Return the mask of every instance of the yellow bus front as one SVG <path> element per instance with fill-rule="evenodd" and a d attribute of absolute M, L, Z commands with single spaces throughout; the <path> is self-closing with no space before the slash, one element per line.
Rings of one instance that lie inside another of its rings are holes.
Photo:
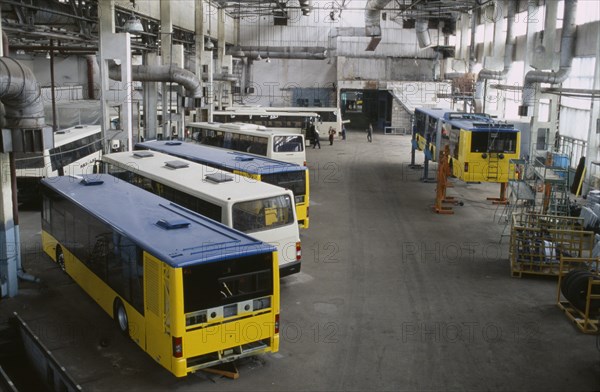
<path fill-rule="evenodd" d="M 480 182 L 507 183 L 511 177 L 509 171 L 514 166 L 510 165 L 510 159 L 518 159 L 520 155 L 520 132 L 516 131 L 509 132 L 495 131 L 474 131 L 461 129 L 458 144 L 458 150 L 454 156 L 451 151 L 452 172 L 454 176 L 466 182 Z"/>

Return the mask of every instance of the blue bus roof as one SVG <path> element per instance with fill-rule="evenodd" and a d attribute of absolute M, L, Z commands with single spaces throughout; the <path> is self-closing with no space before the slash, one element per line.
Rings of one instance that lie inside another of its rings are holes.
<path fill-rule="evenodd" d="M 247 173 L 260 175 L 286 172 L 307 171 L 306 167 L 287 162 L 280 161 L 260 156 L 192 143 L 179 141 L 166 141 L 153 140 L 135 144 L 136 149 L 147 149 L 161 152 L 206 165 L 226 168 L 228 170 L 238 170 Z"/>
<path fill-rule="evenodd" d="M 474 132 L 491 132 L 489 131 L 498 132 L 519 132 L 519 130 L 515 129 L 513 124 L 504 123 L 495 121 L 489 118 L 485 118 L 481 118 L 469 119 L 461 119 L 451 120 L 447 122 L 456 127 Z"/>
<path fill-rule="evenodd" d="M 493 131 L 498 132 L 520 132 L 511 124 L 499 122 L 491 118 L 488 114 L 482 113 L 470 113 L 453 111 L 446 108 L 416 108 L 415 111 L 420 111 L 434 118 L 440 119 L 441 118 L 452 125 L 459 128 L 476 132 L 478 131 L 485 132 Z"/>
<path fill-rule="evenodd" d="M 173 267 L 178 268 L 209 263 L 222 260 L 273 252 L 276 248 L 203 216 L 186 209 L 163 198 L 107 174 L 95 174 L 81 177 L 61 176 L 42 180 L 42 184 L 57 192 L 127 237 L 146 251 Z M 82 177 L 91 182 L 102 182 L 95 185 L 86 185 L 81 181 Z"/>

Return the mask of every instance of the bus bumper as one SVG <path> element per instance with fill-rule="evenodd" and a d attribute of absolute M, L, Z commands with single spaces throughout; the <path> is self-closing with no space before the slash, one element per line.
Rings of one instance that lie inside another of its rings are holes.
<path fill-rule="evenodd" d="M 286 263 L 285 265 L 280 267 L 280 278 L 287 276 L 300 272 L 301 267 L 301 263 L 300 261 L 296 261 L 294 262 Z"/>

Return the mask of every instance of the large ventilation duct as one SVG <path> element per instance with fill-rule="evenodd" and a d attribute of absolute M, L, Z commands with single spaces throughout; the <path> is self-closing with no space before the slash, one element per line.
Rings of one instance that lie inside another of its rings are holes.
<path fill-rule="evenodd" d="M 194 73 L 179 67 L 167 65 L 134 65 L 131 70 L 132 74 L 132 80 L 146 82 L 172 82 L 180 84 L 185 88 L 187 96 L 198 98 L 202 97 L 202 88 L 199 80 Z M 114 80 L 121 80 L 121 69 L 120 65 L 112 64 L 109 68 L 109 77 Z"/>
<path fill-rule="evenodd" d="M 380 22 L 381 10 L 392 0 L 368 0 L 366 5 L 365 14 L 365 35 L 372 38 L 366 49 L 368 51 L 374 51 L 381 40 L 382 36 Z"/>
<path fill-rule="evenodd" d="M 306 16 L 309 15 L 312 9 L 311 5 L 312 1 L 310 0 L 299 0 L 300 6 L 300 8 L 302 12 L 302 14 Z"/>
<path fill-rule="evenodd" d="M 560 65 L 558 71 L 547 71 L 531 70 L 525 76 L 523 94 L 523 105 L 520 109 L 520 115 L 527 115 L 527 108 L 535 104 L 536 84 L 541 83 L 557 84 L 563 82 L 568 77 L 571 67 L 574 54 L 576 27 L 575 20 L 577 8 L 577 0 L 565 0 L 560 52 Z"/>
<path fill-rule="evenodd" d="M 256 58 L 260 54 L 261 58 L 265 58 L 292 59 L 323 60 L 327 58 L 327 48 L 323 47 L 281 47 L 249 46 L 242 46 L 240 48 L 248 58 Z"/>
<path fill-rule="evenodd" d="M 415 27 L 418 43 L 420 48 L 425 48 L 431 45 L 431 40 L 428 27 L 428 19 L 416 19 L 415 23 Z"/>
<path fill-rule="evenodd" d="M 5 120 L 4 127 L 11 129 L 42 129 L 45 125 L 44 107 L 41 98 L 40 88 L 32 71 L 15 60 L 8 57 L 0 57 L 0 100 L 4 104 L 5 112 L 4 116 Z"/>
<path fill-rule="evenodd" d="M 513 26 L 516 12 L 516 2 L 512 0 L 506 2 L 508 7 L 507 14 L 507 30 L 505 43 L 504 62 L 504 68 L 500 71 L 495 71 L 487 69 L 482 69 L 479 73 L 475 88 L 475 108 L 476 112 L 482 111 L 485 80 L 489 79 L 496 80 L 500 80 L 504 79 L 510 70 L 512 65 L 514 48 L 516 39 Z"/>

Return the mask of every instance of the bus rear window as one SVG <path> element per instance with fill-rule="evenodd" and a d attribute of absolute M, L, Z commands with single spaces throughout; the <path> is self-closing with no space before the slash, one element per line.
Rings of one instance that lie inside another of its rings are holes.
<path fill-rule="evenodd" d="M 303 152 L 304 148 L 301 136 L 297 135 L 287 135 L 285 136 L 274 136 L 273 141 L 273 152 Z"/>
<path fill-rule="evenodd" d="M 273 280 L 272 254 L 268 253 L 212 263 L 183 268 L 184 312 L 188 313 L 247 300 L 272 294 Z"/>
<path fill-rule="evenodd" d="M 306 175 L 305 171 L 295 171 L 293 172 L 285 172 L 281 173 L 265 174 L 261 175 L 261 180 L 267 183 L 291 190 L 295 196 L 301 196 L 306 194 Z"/>
<path fill-rule="evenodd" d="M 293 208 L 293 203 L 288 195 L 282 195 L 269 198 L 235 203 L 232 208 L 233 226 L 236 229 L 246 233 L 270 229 L 294 223 Z"/>

